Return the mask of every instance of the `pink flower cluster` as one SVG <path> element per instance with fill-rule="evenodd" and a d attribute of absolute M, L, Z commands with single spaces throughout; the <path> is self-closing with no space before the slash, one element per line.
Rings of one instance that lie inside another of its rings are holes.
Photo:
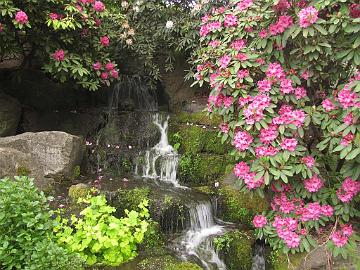
<path fill-rule="evenodd" d="M 100 1 L 95 1 L 95 3 L 93 5 L 94 10 L 98 12 L 103 12 L 105 9 L 105 5 Z"/>
<path fill-rule="evenodd" d="M 100 44 L 105 47 L 108 47 L 110 44 L 110 38 L 108 36 L 104 36 L 100 38 Z"/>
<path fill-rule="evenodd" d="M 279 112 L 279 116 L 274 118 L 273 119 L 273 124 L 280 125 L 288 125 L 292 124 L 296 126 L 297 127 L 301 127 L 304 123 L 306 115 L 304 111 L 300 110 L 292 110 L 292 107 L 288 105 L 284 105 L 280 108 Z"/>
<path fill-rule="evenodd" d="M 52 55 L 52 58 L 56 61 L 60 62 L 64 60 L 65 56 L 65 54 L 64 50 L 59 50 L 55 51 Z"/>
<path fill-rule="evenodd" d="M 266 72 L 266 75 L 269 79 L 274 80 L 280 80 L 285 78 L 285 73 L 280 64 L 278 63 L 270 63 Z"/>
<path fill-rule="evenodd" d="M 346 224 L 342 226 L 340 230 L 335 231 L 331 236 L 331 238 L 334 244 L 338 247 L 342 247 L 347 244 L 349 239 L 353 233 L 352 225 L 350 224 Z"/>
<path fill-rule="evenodd" d="M 236 49 L 234 50 L 238 51 L 242 49 L 245 48 L 246 44 L 246 41 L 243 39 L 238 39 L 234 41 L 231 44 L 231 48 Z"/>
<path fill-rule="evenodd" d="M 247 9 L 252 6 L 253 2 L 252 0 L 242 0 L 237 4 L 237 8 L 240 10 L 242 10 L 242 11 Z"/>
<path fill-rule="evenodd" d="M 254 172 L 250 172 L 250 168 L 245 162 L 241 162 L 237 164 L 236 165 L 234 169 L 234 174 L 240 179 L 244 180 L 244 182 L 249 190 L 251 190 L 259 187 L 263 185 L 264 183 L 264 178 L 261 178 L 257 180 L 255 179 L 256 173 Z"/>
<path fill-rule="evenodd" d="M 348 125 L 352 125 L 354 122 L 354 117 L 351 111 L 350 113 L 349 113 L 344 117 L 343 122 Z"/>
<path fill-rule="evenodd" d="M 256 157 L 259 158 L 264 157 L 275 156 L 279 151 L 280 150 L 275 147 L 270 145 L 271 146 L 259 146 L 255 149 Z"/>
<path fill-rule="evenodd" d="M 270 106 L 270 104 L 271 100 L 269 96 L 264 94 L 260 94 L 252 98 L 252 102 L 248 105 L 248 107 L 244 109 L 243 113 L 245 117 L 247 125 L 252 125 L 256 122 L 257 122 L 261 121 L 264 117 L 263 111 L 268 107 Z"/>
<path fill-rule="evenodd" d="M 297 209 L 297 214 L 302 216 L 300 217 L 301 221 L 315 221 L 320 219 L 321 215 L 323 215 L 329 217 L 333 216 L 333 209 L 330 205 L 326 205 L 322 206 L 317 202 L 313 202 L 308 204 L 304 207 L 298 210 Z"/>
<path fill-rule="evenodd" d="M 224 69 L 229 65 L 231 61 L 231 57 L 226 54 L 222 56 L 219 60 L 220 63 L 220 67 Z"/>
<path fill-rule="evenodd" d="M 253 141 L 253 138 L 248 132 L 244 131 L 238 131 L 237 133 L 236 131 L 234 138 L 233 143 L 237 150 L 238 149 L 239 151 L 243 151 L 247 150 Z"/>
<path fill-rule="evenodd" d="M 291 4 L 286 0 L 279 0 L 279 2 L 275 5 L 273 7 L 274 10 L 278 12 L 283 12 L 288 10 L 291 6 Z"/>
<path fill-rule="evenodd" d="M 119 78 L 119 74 L 117 69 L 115 69 L 115 64 L 111 62 L 109 62 L 105 64 L 105 68 L 103 70 L 100 74 L 100 78 L 101 76 L 102 80 L 106 80 L 110 77 L 117 79 Z M 93 69 L 96 71 L 100 71 L 103 67 L 103 66 L 99 61 L 93 64 Z"/>
<path fill-rule="evenodd" d="M 263 79 L 265 80 L 261 80 L 257 82 L 257 85 L 260 93 L 265 93 L 270 91 L 272 86 L 272 82 L 269 80 Z"/>
<path fill-rule="evenodd" d="M 286 29 L 291 27 L 293 24 L 293 20 L 291 16 L 285 15 L 281 15 L 283 16 L 279 16 L 278 21 L 275 23 L 270 25 L 269 28 L 270 35 L 274 36 L 282 33 L 285 32 Z"/>
<path fill-rule="evenodd" d="M 229 14 L 225 16 L 224 25 L 224 27 L 235 27 L 239 24 L 237 22 L 237 18 L 236 16 L 232 14 Z"/>
<path fill-rule="evenodd" d="M 280 85 L 280 91 L 284 94 L 289 94 L 295 91 L 294 90 L 294 89 L 292 85 L 292 81 L 289 79 L 282 79 Z"/>
<path fill-rule="evenodd" d="M 342 139 L 340 143 L 341 145 L 346 146 L 350 145 L 354 139 L 355 138 L 354 134 L 350 132 L 350 134 L 349 132 L 346 136 L 345 135 Z"/>
<path fill-rule="evenodd" d="M 309 6 L 309 7 L 303 9 L 298 13 L 300 27 L 305 28 L 306 28 L 313 24 L 317 21 L 318 17 L 318 12 L 313 6 Z"/>
<path fill-rule="evenodd" d="M 297 100 L 299 100 L 306 97 L 307 96 L 307 92 L 305 88 L 301 87 L 297 87 L 296 89 L 295 87 L 295 96 Z"/>
<path fill-rule="evenodd" d="M 355 93 L 346 87 L 341 91 L 340 91 L 338 95 L 338 99 L 343 108 L 349 108 L 354 106 L 357 104 L 356 101 L 357 97 L 356 93 Z"/>
<path fill-rule="evenodd" d="M 343 182 L 340 188 L 338 189 L 336 193 L 339 200 L 345 203 L 346 203 L 350 202 L 353 198 L 355 196 L 360 192 L 360 182 L 357 181 L 350 178 L 346 178 Z"/>
<path fill-rule="evenodd" d="M 298 222 L 296 219 L 292 218 L 289 217 L 285 218 L 278 216 L 276 216 L 272 225 L 276 228 L 276 231 L 280 239 L 282 239 L 289 248 L 297 248 L 300 244 L 300 236 L 294 231 L 296 231 L 298 226 Z"/>
<path fill-rule="evenodd" d="M 328 112 L 332 111 L 332 110 L 336 109 L 336 107 L 330 99 L 325 99 L 322 103 L 323 108 Z"/>
<path fill-rule="evenodd" d="M 283 150 L 286 150 L 291 152 L 295 151 L 298 143 L 296 139 L 294 138 L 284 138 L 281 143 L 281 145 L 280 145 Z"/>
<path fill-rule="evenodd" d="M 17 23 L 22 24 L 20 25 L 27 24 L 29 22 L 27 14 L 23 11 L 22 12 L 21 10 L 17 12 L 15 16 L 15 19 Z"/>
<path fill-rule="evenodd" d="M 312 168 L 313 167 L 315 163 L 315 159 L 311 156 L 306 156 L 301 159 L 301 160 L 308 168 Z"/>
<path fill-rule="evenodd" d="M 323 180 L 322 180 L 316 175 L 312 175 L 314 176 L 308 179 L 304 180 L 304 185 L 306 190 L 312 193 L 319 191 L 323 186 L 324 184 Z"/>
<path fill-rule="evenodd" d="M 260 136 L 260 141 L 264 144 L 269 144 L 275 140 L 277 138 L 278 134 L 278 126 L 274 125 L 270 125 L 267 129 L 262 129 L 261 128 L 259 138 Z"/>
<path fill-rule="evenodd" d="M 216 30 L 221 28 L 221 22 L 217 21 L 215 22 L 209 23 L 201 26 L 200 31 L 200 36 L 203 37 L 207 36 L 211 31 Z"/>
<path fill-rule="evenodd" d="M 263 228 L 267 223 L 267 218 L 265 216 L 261 215 L 256 215 L 255 217 L 254 215 L 253 221 L 253 225 L 257 228 Z"/>

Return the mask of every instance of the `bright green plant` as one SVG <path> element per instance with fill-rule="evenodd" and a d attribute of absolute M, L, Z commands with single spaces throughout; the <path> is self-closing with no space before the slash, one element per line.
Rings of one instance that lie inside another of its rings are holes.
<path fill-rule="evenodd" d="M 38 191 L 34 185 L 32 180 L 27 177 L 15 177 L 15 179 L 6 178 L 0 180 L 0 269 L 9 270 L 19 269 L 24 270 L 48 270 L 83 269 L 81 257 L 71 254 L 57 244 L 53 232 L 54 223 L 52 219 L 53 212 L 49 208 L 48 200 L 43 193 Z"/>
<path fill-rule="evenodd" d="M 136 257 L 137 244 L 142 243 L 149 224 L 148 220 L 149 214 L 147 207 L 149 202 L 146 200 L 139 204 L 140 212 L 125 210 L 126 216 L 119 219 L 112 215 L 117 209 L 108 205 L 105 196 L 102 195 L 94 197 L 89 197 L 80 201 L 89 204 L 81 213 L 81 217 L 79 218 L 72 216 L 70 220 L 63 218 L 59 215 L 57 218 L 58 224 L 55 230 L 58 241 L 73 252 L 78 252 L 88 265 L 104 265 L 117 266 Z"/>

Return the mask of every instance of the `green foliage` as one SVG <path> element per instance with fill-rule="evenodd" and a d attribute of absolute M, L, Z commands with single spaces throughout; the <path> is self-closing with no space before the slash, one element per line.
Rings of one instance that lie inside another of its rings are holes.
<path fill-rule="evenodd" d="M 76 167 L 75 165 L 73 172 L 73 177 L 71 177 L 75 180 L 80 177 L 81 173 L 81 168 L 78 164 Z"/>
<path fill-rule="evenodd" d="M 246 270 L 251 269 L 252 263 L 252 248 L 254 241 L 254 239 L 251 232 L 234 231 L 226 233 L 226 234 L 215 239 L 215 245 L 217 249 L 220 253 L 224 255 L 227 269 L 232 270 Z"/>
<path fill-rule="evenodd" d="M 164 236 L 162 232 L 158 222 L 151 220 L 150 219 L 148 228 L 144 236 L 144 241 L 142 245 L 146 251 L 147 250 L 153 248 L 160 248 L 158 247 L 164 246 Z"/>
<path fill-rule="evenodd" d="M 113 205 L 116 209 L 116 215 L 120 217 L 124 216 L 125 210 L 134 210 L 138 209 L 138 205 L 145 200 L 148 200 L 150 207 L 152 203 L 149 199 L 150 189 L 148 188 L 141 188 L 137 187 L 133 189 L 119 189 L 117 190 L 115 195 L 111 200 L 111 205 Z"/>
<path fill-rule="evenodd" d="M 142 270 L 201 270 L 202 268 L 195 264 L 187 262 L 180 262 L 175 258 L 173 256 L 167 255 L 166 256 L 156 257 L 151 257 L 146 259 L 141 262 L 140 261 L 139 268 Z"/>
<path fill-rule="evenodd" d="M 74 185 L 69 188 L 68 195 L 71 199 L 73 202 L 77 202 L 79 198 L 86 198 L 89 194 L 91 192 L 91 188 L 88 186 L 84 184 L 76 184 L 78 185 Z"/>
<path fill-rule="evenodd" d="M 78 252 L 88 265 L 104 265 L 117 266 L 136 257 L 136 253 L 137 245 L 143 242 L 145 234 L 149 225 L 148 221 L 149 215 L 147 207 L 149 202 L 146 200 L 139 204 L 139 208 L 140 212 L 125 210 L 125 217 L 119 219 L 111 215 L 115 212 L 115 208 L 107 205 L 106 198 L 102 195 L 94 197 L 89 197 L 83 201 L 90 205 L 82 211 L 80 218 L 72 216 L 70 221 L 60 216 L 57 217 L 58 226 L 54 229 L 59 242 L 73 252 Z"/>
<path fill-rule="evenodd" d="M 226 221 L 231 222 L 239 223 L 245 225 L 251 226 L 254 215 L 258 213 L 261 213 L 269 208 L 268 202 L 257 194 L 255 193 L 249 193 L 241 192 L 229 186 L 219 190 L 221 200 L 221 204 L 222 212 L 221 210 L 222 219 Z"/>
<path fill-rule="evenodd" d="M 21 166 L 17 168 L 17 172 L 16 170 L 18 176 L 29 176 L 31 172 L 31 170 L 26 167 Z"/>
<path fill-rule="evenodd" d="M 66 250 L 58 245 L 53 234 L 54 223 L 52 219 L 53 212 L 50 209 L 48 204 L 49 198 L 46 198 L 43 192 L 39 192 L 34 185 L 32 180 L 26 177 L 15 177 L 15 179 L 4 178 L 0 180 L 0 268 L 6 270 L 20 269 L 31 270 L 66 270 L 71 269 L 78 270 L 83 269 L 81 257 L 71 254 Z"/>

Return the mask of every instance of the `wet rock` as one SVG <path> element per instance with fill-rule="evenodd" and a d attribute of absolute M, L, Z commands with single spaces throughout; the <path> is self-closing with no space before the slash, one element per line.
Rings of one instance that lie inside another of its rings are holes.
<path fill-rule="evenodd" d="M 0 172 L 1 176 L 12 174 L 17 171 L 19 166 L 25 166 L 31 172 L 30 176 L 35 177 L 35 183 L 39 184 L 38 186 L 42 189 L 44 179 L 52 179 L 61 180 L 73 177 L 74 167 L 80 165 L 83 155 L 83 142 L 81 138 L 62 132 L 52 132 L 26 133 L 15 136 L 0 138 L 0 146 L 7 155 L 0 155 Z M 11 155 L 12 152 L 14 156 L 11 160 L 6 157 Z"/>
<path fill-rule="evenodd" d="M 18 127 L 21 114 L 21 106 L 19 102 L 15 99 L 7 95 L 3 94 L 0 93 L 0 137 L 11 136 L 16 134 L 17 128 Z"/>

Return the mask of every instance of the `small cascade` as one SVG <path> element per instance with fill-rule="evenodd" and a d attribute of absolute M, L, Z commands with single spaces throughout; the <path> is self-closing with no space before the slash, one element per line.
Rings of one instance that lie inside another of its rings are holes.
<path fill-rule="evenodd" d="M 178 155 L 176 150 L 169 144 L 168 139 L 168 125 L 169 115 L 165 119 L 157 112 L 153 117 L 153 123 L 157 126 L 160 131 L 161 135 L 160 141 L 156 145 L 150 149 L 142 153 L 140 153 L 140 157 L 136 166 L 135 173 L 139 175 L 139 166 L 142 169 L 141 176 L 145 178 L 151 178 L 172 183 L 174 186 L 178 187 L 179 185 L 177 178 Z M 143 164 L 139 164 L 141 160 Z"/>
<path fill-rule="evenodd" d="M 265 244 L 263 243 L 256 243 L 254 247 L 254 254 L 252 260 L 252 270 L 265 270 Z"/>
<path fill-rule="evenodd" d="M 224 227 L 217 225 L 214 220 L 213 210 L 210 201 L 206 201 L 204 202 L 195 202 L 189 205 L 191 227 L 186 233 L 186 234 L 178 239 L 178 248 L 184 259 L 191 259 L 193 256 L 206 270 L 226 270 L 226 266 L 219 256 L 212 244 L 212 237 L 219 235 L 224 233 Z"/>

